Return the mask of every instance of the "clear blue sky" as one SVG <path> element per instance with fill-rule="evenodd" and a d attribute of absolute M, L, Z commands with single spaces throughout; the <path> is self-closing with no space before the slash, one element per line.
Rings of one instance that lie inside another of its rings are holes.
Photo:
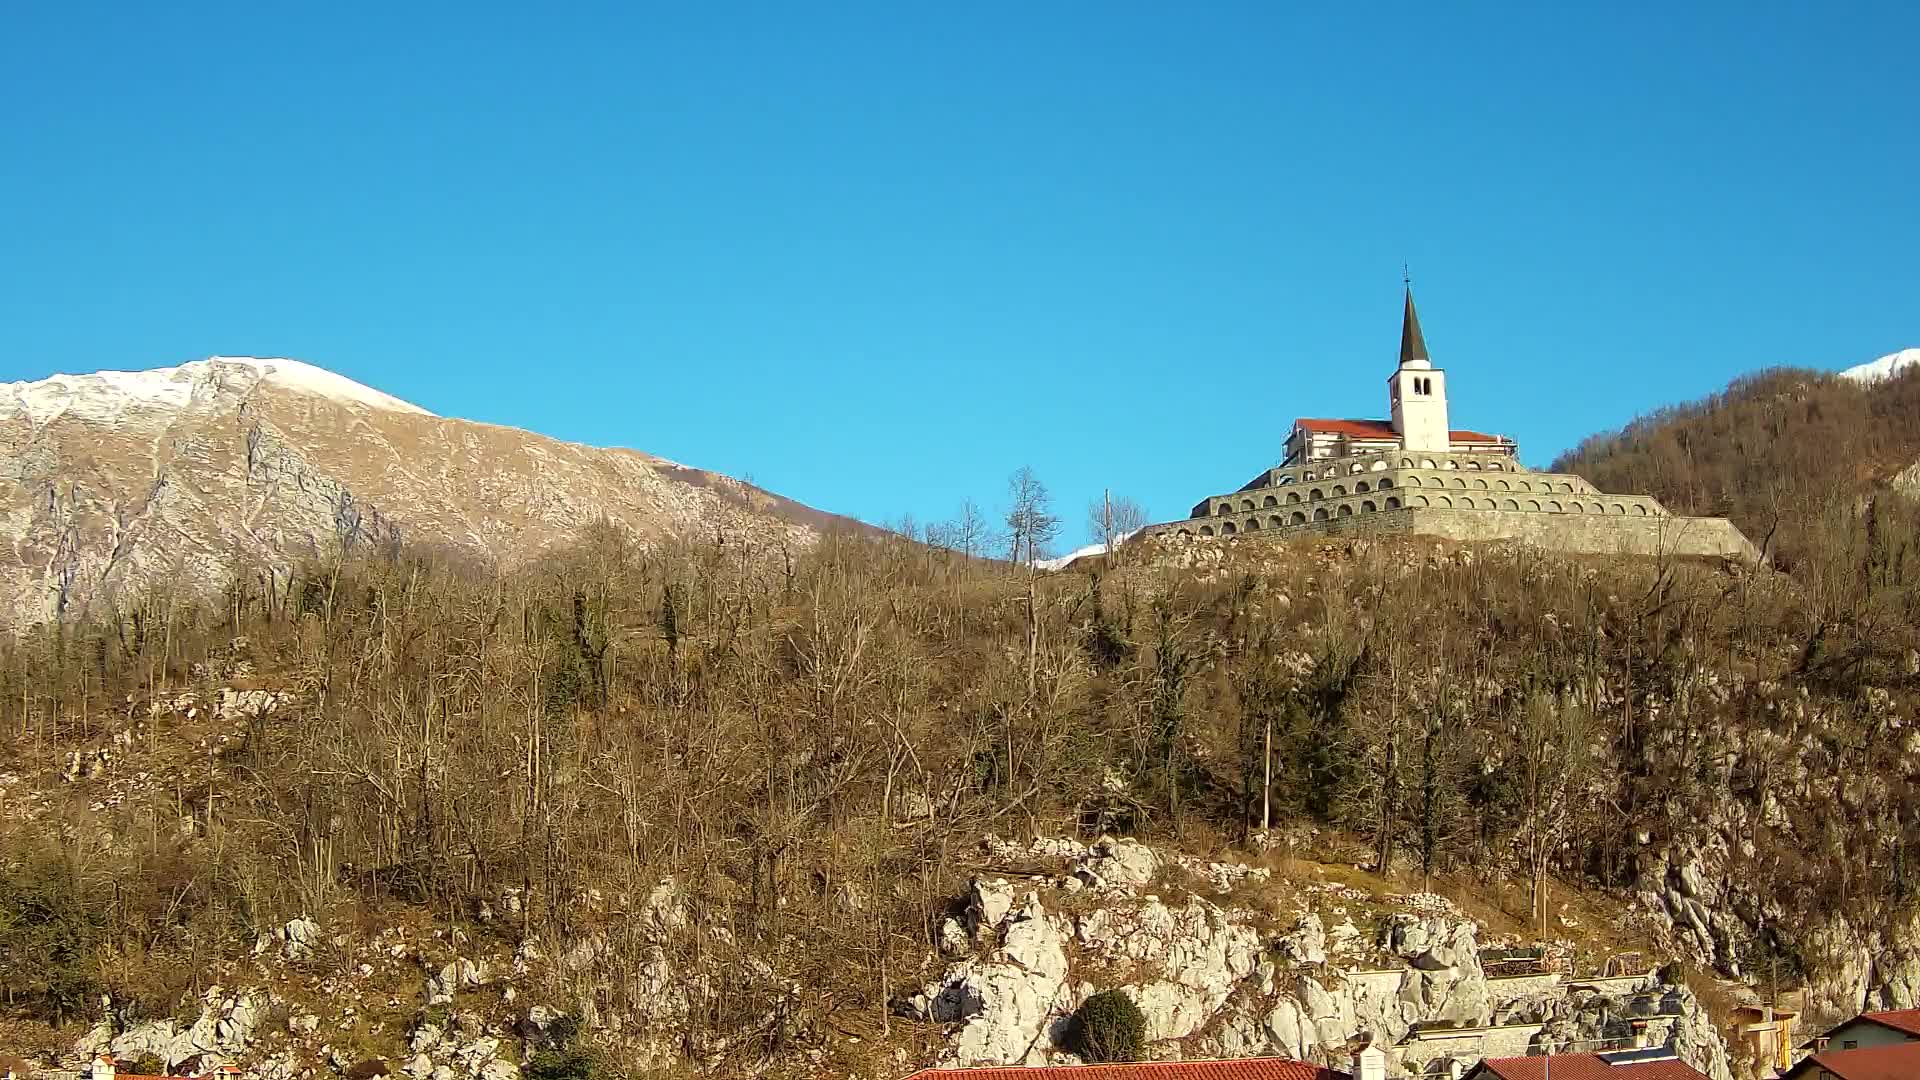
<path fill-rule="evenodd" d="M 1076 541 L 1085 502 L 1108 485 L 1168 519 L 1269 464 L 1294 415 L 1378 415 L 1397 345 L 1400 264 L 1410 262 L 1431 350 L 1450 375 L 1456 424 L 1515 435 L 1535 465 L 1588 434 L 1766 365 L 1848 366 L 1920 342 L 1920 7 L 1910 4 L 1337 5 L 1112 3 L 463 4 L 12 4 L 0 45 L 0 379 L 169 364 L 219 353 L 297 356 L 441 412 L 650 451 L 868 520 L 946 517 L 966 495 L 997 508 L 1010 470 L 1029 462 L 1055 491 Z"/>

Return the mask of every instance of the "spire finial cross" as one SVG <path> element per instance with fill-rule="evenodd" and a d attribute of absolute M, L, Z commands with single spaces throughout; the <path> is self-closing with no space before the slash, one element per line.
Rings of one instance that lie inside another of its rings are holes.
<path fill-rule="evenodd" d="M 1410 270 L 1408 264 L 1403 263 L 1403 286 L 1410 288 Z"/>

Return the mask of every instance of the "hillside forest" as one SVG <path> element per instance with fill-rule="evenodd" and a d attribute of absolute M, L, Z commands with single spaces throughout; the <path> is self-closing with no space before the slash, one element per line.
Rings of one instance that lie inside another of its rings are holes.
<path fill-rule="evenodd" d="M 1772 371 L 1588 442 L 1553 465 L 1613 490 L 1656 494 L 1678 512 L 1728 515 L 1768 550 L 1775 569 L 1656 559 L 1562 558 L 1519 547 L 1376 541 L 1144 549 L 1045 575 L 901 535 L 831 535 L 809 550 L 754 550 L 724 536 L 645 547 L 611 531 L 529 567 L 493 568 L 444 552 L 342 552 L 286 576 L 244 575 L 212 598 L 159 589 L 86 624 L 50 625 L 0 644 L 0 770 L 14 781 L 0 825 L 0 977 L 8 1010 L 69 1033 L 104 1016 L 167 1016 L 204 989 L 204 970 L 299 913 L 366 931 L 394 918 L 552 942 L 605 934 L 610 967 L 589 991 L 599 1014 L 645 1015 L 644 947 L 614 912 L 669 878 L 684 885 L 717 984 L 680 1023 L 685 1055 L 771 1059 L 843 1044 L 847 1030 L 917 1038 L 890 1005 L 932 963 L 936 928 L 965 885 L 958 857 L 985 836 L 1127 835 L 1207 854 L 1285 840 L 1296 851 L 1333 850 L 1406 882 L 1507 882 L 1536 926 L 1570 890 L 1624 896 L 1644 887 L 1651 852 L 1701 847 L 1726 832 L 1739 934 L 1693 948 L 1707 969 L 1816 986 L 1827 975 L 1833 926 L 1885 925 L 1920 902 L 1920 755 L 1911 740 L 1920 675 L 1920 508 L 1887 481 L 1920 457 L 1920 372 L 1870 389 L 1811 372 Z M 107 744 L 129 774 L 111 799 L 83 785 L 34 782 Z M 272 690 L 286 703 L 232 725 L 182 705 L 228 688 Z M 510 893 L 511 919 L 478 920 Z"/>

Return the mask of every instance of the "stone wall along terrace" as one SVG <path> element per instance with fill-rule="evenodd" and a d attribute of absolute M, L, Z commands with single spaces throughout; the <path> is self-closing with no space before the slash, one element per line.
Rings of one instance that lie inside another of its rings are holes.
<path fill-rule="evenodd" d="M 1441 537 L 1458 541 L 1512 540 L 1551 550 L 1588 554 L 1731 556 L 1754 562 L 1759 553 L 1733 525 L 1725 519 L 1616 513 L 1560 513 L 1405 506 L 1350 514 L 1226 535 L 1283 538 L 1299 536 L 1416 535 Z M 1146 535 L 1200 537 L 1223 535 L 1207 527 L 1222 522 L 1190 520 L 1151 527 Z M 1620 497 L 1602 496 L 1602 503 L 1625 501 Z"/>

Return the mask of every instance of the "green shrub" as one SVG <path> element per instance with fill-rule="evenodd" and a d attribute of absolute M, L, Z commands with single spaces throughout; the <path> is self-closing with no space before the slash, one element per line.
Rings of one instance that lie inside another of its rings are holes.
<path fill-rule="evenodd" d="M 1106 991 L 1090 996 L 1073 1015 L 1069 1031 L 1071 1047 L 1084 1061 L 1091 1063 L 1140 1061 L 1143 1055 L 1145 1040 L 1145 1017 L 1135 1003 L 1122 992 Z"/>
<path fill-rule="evenodd" d="M 577 1045 L 578 1020 L 570 1015 L 562 1015 L 552 1022 L 547 1033 L 548 1046 L 536 1052 L 523 1071 L 526 1080 L 602 1080 L 608 1072 L 599 1056 L 593 1049 Z"/>

